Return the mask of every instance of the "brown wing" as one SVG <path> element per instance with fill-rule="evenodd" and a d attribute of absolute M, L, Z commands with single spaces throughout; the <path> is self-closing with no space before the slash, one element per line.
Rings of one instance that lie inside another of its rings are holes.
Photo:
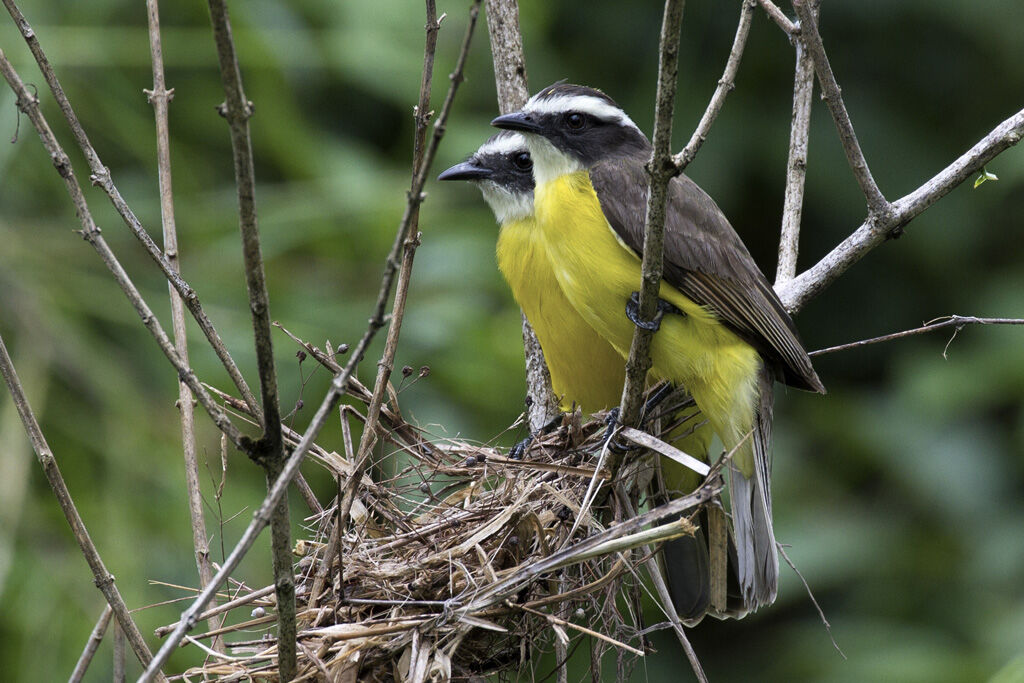
<path fill-rule="evenodd" d="M 664 279 L 692 300 L 714 312 L 724 324 L 757 349 L 787 384 L 798 388 L 825 393 L 825 389 L 814 370 L 793 323 L 778 297 L 715 202 L 689 178 L 681 176 L 670 182 L 666 217 Z M 638 254 L 642 254 L 644 215 L 649 180 L 643 166 L 646 159 L 623 157 L 599 163 L 590 169 L 591 179 L 608 222 L 624 242 Z"/>

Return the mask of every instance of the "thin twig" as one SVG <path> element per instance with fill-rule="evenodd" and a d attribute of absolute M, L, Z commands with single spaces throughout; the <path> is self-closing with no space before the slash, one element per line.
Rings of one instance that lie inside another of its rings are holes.
<path fill-rule="evenodd" d="M 799 28 L 783 13 L 781 9 L 770 0 L 757 0 L 758 3 L 772 21 L 776 23 L 785 33 L 791 37 L 799 32 Z"/>
<path fill-rule="evenodd" d="M 400 253 L 402 260 L 398 275 L 398 286 L 392 310 L 392 319 L 367 411 L 367 420 L 361 436 L 355 461 L 356 469 L 345 485 L 343 495 L 339 493 L 335 523 L 327 537 L 336 536 L 339 544 L 329 545 L 320 561 L 311 596 L 311 607 L 315 607 L 324 582 L 335 559 L 340 557 L 338 551 L 358 485 L 368 460 L 370 451 L 376 442 L 384 396 L 393 366 L 393 360 L 404 312 L 404 308 L 415 250 L 419 243 L 417 233 L 422 187 L 415 187 L 423 164 L 425 140 L 430 117 L 431 90 L 437 38 L 443 16 L 438 19 L 435 0 L 425 0 L 425 45 L 418 102 L 414 109 L 415 124 L 411 184 L 408 196 L 407 211 L 409 218 L 396 234 L 385 268 L 384 281 L 389 281 L 396 260 Z M 382 312 L 382 299 L 378 298 L 378 312 Z M 374 315 L 382 324 L 384 318 Z M 471 17 L 471 24 L 475 22 L 475 17 Z"/>
<path fill-rule="evenodd" d="M 114 184 L 109 171 L 92 146 L 50 64 L 35 33 L 13 0 L 2 0 L 29 47 L 91 170 L 90 182 L 101 187 L 108 196 L 116 210 L 132 233 L 140 242 L 185 303 L 244 400 L 259 415 L 259 408 L 256 400 L 226 348 L 222 340 L 203 310 L 196 293 L 176 271 L 127 204 Z"/>
<path fill-rule="evenodd" d="M 40 111 L 38 99 L 30 93 L 2 51 L 0 49 L 0 71 L 16 95 L 18 108 L 26 114 L 36 129 L 59 174 L 63 179 L 83 229 L 81 235 L 97 252 L 129 300 L 145 326 L 157 342 L 161 350 L 193 392 L 216 426 L 241 450 L 245 450 L 245 445 L 249 440 L 234 425 L 199 382 L 194 372 L 178 356 L 169 338 L 106 242 L 94 221 L 69 160 Z"/>
<path fill-rule="evenodd" d="M 681 173 L 692 161 L 705 141 L 712 125 L 720 112 L 726 97 L 735 87 L 735 81 L 749 33 L 756 0 L 744 0 L 733 43 L 723 74 L 709 103 L 697 127 L 686 145 L 672 160 L 676 167 L 676 174 Z"/>
<path fill-rule="evenodd" d="M 255 591 L 207 610 L 200 615 L 197 621 L 206 621 L 215 616 L 225 613 L 243 605 L 249 604 L 254 601 L 267 596 L 274 592 L 274 586 L 272 585 Z M 159 639 L 172 632 L 179 622 L 176 622 L 167 626 L 160 627 L 155 630 L 155 634 Z"/>
<path fill-rule="evenodd" d="M 955 327 L 957 331 L 969 324 L 992 325 L 1024 325 L 1024 319 L 1002 318 L 983 318 L 971 316 L 950 315 L 934 319 L 919 327 L 868 339 L 826 348 L 810 352 L 810 356 L 814 357 L 874 344 L 926 333 L 950 327 Z"/>
<path fill-rule="evenodd" d="M 469 19 L 456 65 L 450 77 L 450 86 L 434 127 L 433 135 L 420 160 L 410 188 L 405 220 L 398 233 L 396 244 L 402 246 L 402 260 L 384 352 L 378 364 L 378 372 L 371 401 L 367 409 L 367 417 L 352 474 L 348 481 L 338 517 L 338 529 L 344 529 L 363 473 L 368 466 L 373 446 L 376 442 L 382 402 L 392 368 L 404 314 L 414 254 L 420 240 L 415 229 L 418 216 L 418 208 L 424 197 L 422 190 L 437 149 L 446 129 L 446 125 L 457 90 L 462 81 L 465 66 L 480 7 L 480 0 L 476 0 L 470 9 Z M 433 47 L 427 37 L 429 58 L 425 53 L 424 72 L 433 68 Z M 427 0 L 428 14 L 428 35 L 434 4 L 433 0 Z M 429 87 L 426 92 L 421 91 L 421 105 L 429 103 Z"/>
<path fill-rule="evenodd" d="M 845 661 L 847 657 L 837 642 L 832 632 L 831 625 L 825 616 L 824 612 L 814 596 L 808 583 L 802 574 L 788 556 L 782 544 L 777 543 L 777 549 L 791 569 L 795 572 L 803 584 L 807 593 L 819 616 L 828 634 L 833 645 Z"/>
<path fill-rule="evenodd" d="M 652 156 L 647 166 L 651 181 L 646 208 L 641 287 L 639 298 L 639 316 L 645 320 L 654 320 L 663 268 L 663 252 L 667 189 L 675 169 L 670 152 L 672 121 L 677 84 L 679 41 L 684 4 L 683 0 L 666 0 L 660 37 L 659 66 Z M 626 364 L 626 378 L 621 401 L 620 416 L 621 423 L 628 426 L 635 425 L 639 417 L 642 395 L 651 361 L 649 352 L 653 331 L 636 326 Z"/>
<path fill-rule="evenodd" d="M 499 112 L 503 114 L 519 110 L 528 100 L 529 95 L 517 0 L 486 0 L 485 7 L 492 55 Z M 558 414 L 558 402 L 551 385 L 550 374 L 539 342 L 525 315 L 521 315 L 526 371 L 529 422 L 532 431 L 538 431 Z"/>
<path fill-rule="evenodd" d="M 892 203 L 890 213 L 880 218 L 869 215 L 857 229 L 816 264 L 776 290 L 785 306 L 792 314 L 796 312 L 871 250 L 889 238 L 899 236 L 908 223 L 1005 150 L 1019 143 L 1024 135 L 1024 108 L 999 125 L 970 149 L 918 188 Z"/>
<path fill-rule="evenodd" d="M 84 676 L 93 658 L 101 643 L 112 617 L 113 611 L 108 603 L 105 607 L 100 617 L 95 625 L 74 669 L 67 683 L 80 683 Z"/>
<path fill-rule="evenodd" d="M 822 42 L 813 10 L 808 5 L 808 0 L 791 0 L 800 22 L 801 37 L 814 65 L 822 91 L 822 95 L 832 114 L 846 157 L 860 188 L 866 199 L 870 216 L 885 217 L 892 208 L 879 189 L 871 173 L 858 141 Z"/>
<path fill-rule="evenodd" d="M 158 0 L 147 0 L 148 27 L 153 75 L 153 90 L 144 92 L 154 108 L 158 170 L 164 249 L 168 263 L 175 272 L 180 272 L 178 246 L 174 208 L 169 144 L 168 107 L 174 92 L 166 88 L 162 51 Z M 194 412 L 192 394 L 186 383 L 179 379 L 179 396 L 177 404 L 180 419 L 187 494 L 196 564 L 201 588 L 209 583 L 214 574 L 209 555 L 209 542 L 205 522 L 196 451 Z M 168 286 L 170 300 L 175 349 L 184 364 L 189 362 L 187 338 L 183 301 L 170 282 Z M 219 640 L 212 643 L 215 650 L 223 646 Z M 221 625 L 218 620 L 213 627 Z"/>
<path fill-rule="evenodd" d="M 808 145 L 812 99 L 814 84 L 814 67 L 802 35 L 798 35 L 795 43 L 796 59 L 790 141 L 787 165 L 787 173 L 775 285 L 780 285 L 792 279 L 796 273 L 808 153 Z M 817 17 L 818 5 L 815 1 L 812 11 Z"/>
<path fill-rule="evenodd" d="M 547 619 L 550 623 L 571 628 L 590 636 L 596 638 L 637 655 L 641 657 L 645 655 L 644 651 L 617 640 L 581 625 L 576 624 L 566 619 L 532 609 L 524 605 L 517 605 L 507 601 L 507 606 L 511 609 L 517 609 Z"/>
<path fill-rule="evenodd" d="M 253 112 L 252 104 L 246 98 L 225 0 L 208 0 L 225 101 L 222 112 L 229 125 L 239 208 L 239 225 L 242 244 L 249 306 L 251 312 L 263 414 L 263 435 L 247 454 L 265 470 L 268 490 L 281 473 L 286 460 L 281 426 L 277 380 L 273 352 L 269 303 L 257 221 L 253 154 L 248 122 Z M 278 631 L 278 662 L 280 679 L 290 681 L 297 673 L 296 656 L 295 589 L 291 550 L 291 532 L 286 489 L 273 511 L 271 519 L 271 553 L 277 601 Z"/>
<path fill-rule="evenodd" d="M 139 683 L 150 681 L 181 641 L 184 635 L 196 625 L 199 615 L 215 593 L 216 587 L 226 580 L 249 551 L 259 535 L 269 522 L 270 511 L 277 505 L 300 466 L 305 455 L 348 387 L 350 378 L 380 326 L 372 322 L 354 349 L 344 369 L 334 377 L 327 393 L 313 417 L 308 428 L 294 448 L 280 475 L 255 513 L 254 518 L 226 559 L 212 583 L 203 590 L 183 613 L 177 626 L 167 641 L 156 654 L 149 666 L 139 679 Z M 418 191 L 411 196 L 397 232 L 404 233 L 411 217 L 410 204 L 422 201 L 422 189 L 427 177 L 451 107 L 452 97 L 459 81 L 453 78 L 449 93 L 435 127 L 435 134 L 425 152 L 423 167 L 413 187 Z M 469 43 L 468 33 L 460 54 L 458 65 L 464 65 Z M 457 66 L 457 74 L 461 77 L 461 68 Z M 480 7 L 478 1 L 473 8 Z"/>
<path fill-rule="evenodd" d="M 114 582 L 114 578 L 106 568 L 87 530 L 61 474 L 55 457 L 47 443 L 25 394 L 2 337 L 0 335 L 0 372 L 6 383 L 30 441 L 68 524 L 93 574 L 95 584 L 103 594 L 126 635 L 138 659 L 144 666 L 150 662 L 152 655 Z"/>

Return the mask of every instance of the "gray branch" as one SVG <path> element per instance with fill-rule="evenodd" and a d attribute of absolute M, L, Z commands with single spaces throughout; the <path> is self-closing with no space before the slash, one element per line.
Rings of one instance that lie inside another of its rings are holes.
<path fill-rule="evenodd" d="M 787 164 L 787 174 L 776 277 L 776 287 L 793 278 L 796 274 L 808 152 L 808 143 L 814 79 L 814 66 L 801 34 L 795 41 L 796 60 L 789 154 Z M 817 4 L 813 11 L 817 14 Z"/>
<path fill-rule="evenodd" d="M 735 87 L 735 81 L 749 33 L 756 0 L 744 0 L 733 43 L 723 74 L 701 119 L 686 146 L 672 160 L 676 167 L 676 174 L 681 173 L 692 161 L 705 141 L 712 125 L 720 112 L 726 97 Z"/>
<path fill-rule="evenodd" d="M 526 68 L 521 35 L 517 0 L 487 0 L 485 5 L 494 70 L 497 96 L 500 113 L 512 112 L 521 108 L 529 98 Z M 558 402 L 551 385 L 550 373 L 547 367 L 540 344 L 526 317 L 522 314 L 522 325 L 526 370 L 527 392 L 529 399 L 528 415 L 531 429 L 535 431 L 551 421 L 559 411 Z"/>
<path fill-rule="evenodd" d="M 833 117 L 847 159 L 862 192 L 865 196 L 870 214 L 882 217 L 889 212 L 890 206 L 878 187 L 871 173 L 854 130 L 847 110 L 841 96 L 841 92 L 828 60 L 817 25 L 813 10 L 808 6 L 807 0 L 793 0 L 793 5 L 800 21 L 801 40 L 806 48 L 814 65 L 825 101 Z"/>
<path fill-rule="evenodd" d="M 892 203 L 890 212 L 882 216 L 869 215 L 855 231 L 816 264 L 777 289 L 782 302 L 791 313 L 797 313 L 810 300 L 870 251 L 891 237 L 898 236 L 909 222 L 1004 151 L 1020 142 L 1024 134 L 1024 108 L 1004 121 L 970 149 L 914 191 Z"/>

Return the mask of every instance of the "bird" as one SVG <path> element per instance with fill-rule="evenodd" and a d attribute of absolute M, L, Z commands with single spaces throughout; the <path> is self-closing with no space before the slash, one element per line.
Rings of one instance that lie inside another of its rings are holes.
<path fill-rule="evenodd" d="M 465 180 L 477 185 L 500 226 L 496 249 L 497 263 L 516 300 L 538 337 L 561 410 L 568 411 L 577 406 L 589 414 L 618 406 L 624 382 L 625 357 L 592 328 L 568 300 L 558 282 L 534 218 L 534 196 L 533 164 L 523 135 L 502 130 L 482 144 L 468 159 L 440 173 L 438 180 Z M 669 581 L 678 612 L 686 619 L 696 619 L 706 611 L 711 593 L 707 542 L 699 529 L 695 540 L 685 536 L 664 545 L 677 579 Z M 680 425 L 673 433 L 673 444 L 690 455 L 706 460 L 712 435 L 696 408 L 686 407 L 673 418 Z M 690 491 L 698 484 L 689 470 L 668 462 L 663 469 L 669 489 Z"/>
<path fill-rule="evenodd" d="M 826 393 L 789 315 L 720 208 L 694 181 L 681 174 L 669 182 L 666 214 L 663 278 L 659 290 L 660 321 L 640 321 L 636 309 L 649 178 L 644 168 L 653 150 L 647 137 L 615 101 L 599 89 L 559 81 L 532 96 L 521 110 L 496 117 L 491 125 L 522 134 L 533 162 L 535 238 L 542 243 L 561 292 L 586 323 L 625 358 L 628 354 L 635 326 L 659 327 L 651 343 L 651 376 L 684 386 L 732 458 L 729 464 L 729 502 L 736 556 L 734 565 L 741 601 L 728 615 L 738 617 L 774 601 L 777 592 L 778 560 L 771 514 L 770 449 L 774 381 L 778 380 L 798 389 Z"/>
<path fill-rule="evenodd" d="M 515 299 L 535 332 L 551 376 L 553 390 L 563 411 L 570 411 L 576 406 L 586 413 L 594 413 L 618 405 L 624 382 L 624 362 L 622 356 L 584 320 L 568 301 L 558 284 L 544 245 L 538 238 L 534 216 L 532 161 L 523 136 L 515 132 L 501 131 L 487 140 L 465 161 L 445 170 L 438 176 L 438 180 L 467 180 L 478 186 L 500 225 L 496 248 L 497 264 Z"/>

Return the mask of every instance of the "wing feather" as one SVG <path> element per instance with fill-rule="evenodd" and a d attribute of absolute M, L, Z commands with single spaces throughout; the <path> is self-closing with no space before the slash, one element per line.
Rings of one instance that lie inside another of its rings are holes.
<path fill-rule="evenodd" d="M 825 393 L 825 389 L 814 370 L 793 323 L 778 297 L 715 202 L 689 178 L 683 175 L 670 182 L 666 222 L 664 279 L 692 300 L 714 312 L 724 324 L 757 349 L 780 374 L 780 379 L 794 387 Z M 637 157 L 622 157 L 597 164 L 590 169 L 591 180 L 607 220 L 623 242 L 638 254 L 642 254 L 644 213 L 649 180 L 643 168 L 645 160 Z"/>

